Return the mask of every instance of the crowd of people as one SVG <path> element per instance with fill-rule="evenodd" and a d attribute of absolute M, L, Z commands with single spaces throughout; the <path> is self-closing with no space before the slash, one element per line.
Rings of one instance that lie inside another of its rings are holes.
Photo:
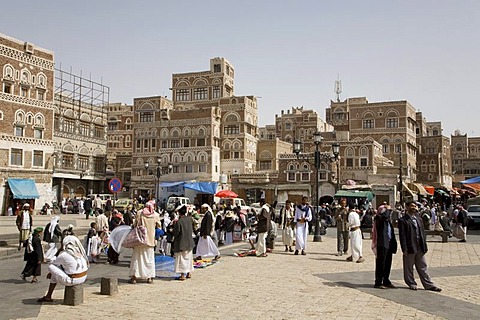
<path fill-rule="evenodd" d="M 227 203 L 221 209 L 216 204 L 180 205 L 170 212 L 158 207 L 154 200 L 146 201 L 144 207 L 138 210 L 134 200 L 122 213 L 97 198 L 88 198 L 81 204 L 87 218 L 94 217 L 83 243 L 76 237 L 71 224 L 63 230 L 59 226 L 60 215 L 52 215 L 51 221 L 44 227 L 33 228 L 33 219 L 29 204 L 25 203 L 15 219 L 19 233 L 19 250 L 24 247 L 26 264 L 21 274 L 23 280 L 32 277 L 31 282 L 35 283 L 40 275 L 42 263 L 48 262 L 50 285 L 47 293 L 39 302 L 52 301 L 52 293 L 57 283 L 74 286 L 85 281 L 90 263 L 98 263 L 101 255 L 105 255 L 108 263 L 118 264 L 121 245 L 114 246 L 110 237 L 113 231 L 120 226 L 128 226 L 129 236 L 134 230 L 144 234 L 141 243 L 134 245 L 129 268 L 129 282 L 134 284 L 138 281 L 152 283 L 155 277 L 155 252 L 175 257 L 175 272 L 180 275 L 177 280 L 183 281 L 192 277 L 194 262 L 209 258 L 215 261 L 220 259 L 219 246 L 231 244 L 235 241 L 248 241 L 252 248 L 245 254 L 264 258 L 274 249 L 277 233 L 280 228 L 284 251 L 299 255 L 307 255 L 307 236 L 313 231 L 311 226 L 316 219 L 320 219 L 319 225 L 323 228 L 336 227 L 337 233 L 336 256 L 347 255 L 346 261 L 361 263 L 365 261 L 363 257 L 363 232 L 370 232 L 372 237 L 371 248 L 375 255 L 375 289 L 395 288 L 389 279 L 393 256 L 400 247 L 403 255 L 404 281 L 411 290 L 418 290 L 413 271 L 414 265 L 425 290 L 442 291 L 431 280 L 424 254 L 428 251 L 425 230 L 445 231 L 466 243 L 467 225 L 466 211 L 460 204 L 447 210 L 438 204 L 425 201 L 405 203 L 405 209 L 399 204 L 393 207 L 384 203 L 374 210 L 368 202 L 349 201 L 345 198 L 339 199 L 338 203 L 322 203 L 317 214 L 315 208 L 309 204 L 308 197 L 304 196 L 298 205 L 288 199 L 280 212 L 280 216 L 276 217 L 273 209 L 264 198 L 260 199 L 260 209 L 244 211 Z M 398 246 L 394 228 L 398 228 Z M 46 244 L 46 252 L 43 248 L 42 239 Z"/>

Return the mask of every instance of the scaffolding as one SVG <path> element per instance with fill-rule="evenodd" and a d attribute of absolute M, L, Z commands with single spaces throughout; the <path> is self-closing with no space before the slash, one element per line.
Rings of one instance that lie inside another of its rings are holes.
<path fill-rule="evenodd" d="M 55 69 L 55 99 L 59 107 L 61 108 L 63 103 L 81 108 L 88 109 L 106 114 L 109 101 L 109 87 L 97 82 L 82 77 L 82 75 L 79 76 L 59 69 Z"/>

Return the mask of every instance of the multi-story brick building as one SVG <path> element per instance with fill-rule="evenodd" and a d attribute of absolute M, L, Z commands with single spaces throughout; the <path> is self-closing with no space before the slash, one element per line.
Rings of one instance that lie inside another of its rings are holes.
<path fill-rule="evenodd" d="M 133 132 L 133 125 L 134 119 L 133 105 L 129 105 L 120 103 L 110 103 L 108 107 L 108 118 L 107 137 L 108 141 L 107 150 L 107 159 L 106 166 L 107 179 L 115 177 L 120 179 L 123 183 L 123 189 L 119 196 L 130 197 L 130 189 L 132 168 Z"/>
<path fill-rule="evenodd" d="M 0 111 L 0 178 L 3 185 L 0 189 L 1 207 L 1 215 L 7 214 L 8 208 L 13 208 L 13 213 L 17 204 L 24 202 L 29 202 L 35 210 L 40 210 L 45 202 L 51 202 L 54 196 L 52 190 L 52 176 L 54 145 L 53 123 L 55 106 L 53 102 L 54 98 L 54 52 L 41 48 L 31 43 L 22 41 L 0 34 L 0 70 L 1 74 Z"/>
<path fill-rule="evenodd" d="M 132 181 L 133 195 L 153 193 L 156 184 L 167 181 L 171 182 L 192 180 L 218 182 L 221 174 L 253 173 L 256 169 L 257 159 L 257 102 L 255 96 L 234 96 L 234 68 L 225 58 L 212 58 L 210 62 L 210 70 L 198 72 L 172 74 L 172 101 L 162 97 L 134 98 L 134 149 L 132 161 Z M 149 176 L 149 170 L 145 170 L 144 163 L 149 162 L 151 168 L 156 166 L 159 157 L 163 167 L 171 164 L 171 172 L 166 172 L 158 180 L 155 174 Z M 158 196 L 162 198 L 169 193 L 160 188 Z"/>
<path fill-rule="evenodd" d="M 381 144 L 383 155 L 394 162 L 394 166 L 403 168 L 403 176 L 406 182 L 416 181 L 417 165 L 416 161 L 417 154 L 416 131 L 416 112 L 414 107 L 407 101 L 394 101 L 369 103 L 365 97 L 358 98 L 349 98 L 342 102 L 337 102 L 331 101 L 331 105 L 326 111 L 326 121 L 334 126 L 335 130 L 340 134 L 344 134 L 348 136 L 348 140 L 357 141 L 368 141 L 373 140 Z M 351 162 L 349 155 L 346 155 L 345 162 Z M 355 154 L 350 154 L 351 157 L 358 156 Z"/>
<path fill-rule="evenodd" d="M 416 181 L 421 184 L 437 187 L 441 187 L 452 188 L 452 166 L 450 146 L 450 139 L 442 135 L 442 126 L 441 122 L 427 122 L 420 111 L 416 113 L 417 125 L 416 129 L 418 150 L 417 157 L 417 177 Z M 420 187 L 419 192 L 423 192 Z"/>
<path fill-rule="evenodd" d="M 106 158 L 107 136 L 107 113 L 109 94 L 109 87 L 61 70 L 56 70 L 56 80 L 54 101 L 55 105 L 54 126 L 55 152 L 53 174 L 53 188 L 59 202 L 64 198 L 83 197 L 89 194 L 104 193 L 108 192 L 108 186 L 106 186 Z"/>
<path fill-rule="evenodd" d="M 457 129 L 451 137 L 451 146 L 452 168 L 454 176 L 454 181 L 457 182 L 471 178 L 476 177 L 480 175 L 480 137 L 470 137 L 466 134 L 462 134 Z"/>

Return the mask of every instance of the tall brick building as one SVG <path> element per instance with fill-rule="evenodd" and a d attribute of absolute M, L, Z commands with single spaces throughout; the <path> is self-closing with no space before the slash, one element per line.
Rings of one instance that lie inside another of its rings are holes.
<path fill-rule="evenodd" d="M 35 210 L 39 210 L 45 202 L 50 202 L 54 196 L 52 189 L 52 177 L 54 145 L 53 123 L 55 106 L 54 101 L 54 55 L 52 51 L 41 48 L 31 43 L 22 41 L 0 34 L 0 59 L 1 81 L 0 104 L 0 177 L 2 185 L 0 189 L 1 209 L 1 214 L 5 215 L 9 207 L 13 208 L 18 203 L 29 202 Z"/>

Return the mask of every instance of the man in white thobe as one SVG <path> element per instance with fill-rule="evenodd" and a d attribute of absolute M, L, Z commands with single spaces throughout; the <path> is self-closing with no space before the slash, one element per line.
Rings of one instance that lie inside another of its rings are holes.
<path fill-rule="evenodd" d="M 308 224 L 312 219 L 313 214 L 311 206 L 308 203 L 308 197 L 304 196 L 302 198 L 302 203 L 298 205 L 295 209 L 295 215 L 294 220 L 296 224 L 296 237 L 295 250 L 294 254 L 298 256 L 300 249 L 302 255 L 306 255 L 306 247 L 308 232 Z"/>
<path fill-rule="evenodd" d="M 214 257 L 216 261 L 220 255 L 219 251 L 212 239 L 212 235 L 215 234 L 214 228 L 214 224 L 213 215 L 211 207 L 207 204 L 202 204 L 201 209 L 204 215 L 201 222 L 200 231 L 200 237 L 197 245 L 196 254 L 197 257 L 196 260 L 200 260 L 205 257 Z"/>
<path fill-rule="evenodd" d="M 345 260 L 350 261 L 355 261 L 358 263 L 364 262 L 364 258 L 362 256 L 362 236 L 360 228 L 361 222 L 360 224 L 360 219 L 359 215 L 356 210 L 354 204 L 350 204 L 349 207 L 348 221 L 347 225 L 350 231 L 350 239 L 351 245 L 352 255 Z"/>

